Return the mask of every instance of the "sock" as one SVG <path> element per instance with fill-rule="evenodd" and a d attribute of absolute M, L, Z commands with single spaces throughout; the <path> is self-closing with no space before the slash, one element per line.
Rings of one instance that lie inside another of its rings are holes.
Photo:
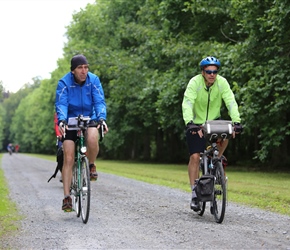
<path fill-rule="evenodd" d="M 65 199 L 71 196 L 69 195 L 65 195 L 64 197 Z"/>
<path fill-rule="evenodd" d="M 192 190 L 192 198 L 196 198 L 197 197 L 195 189 L 196 185 L 193 185 L 191 186 Z"/>

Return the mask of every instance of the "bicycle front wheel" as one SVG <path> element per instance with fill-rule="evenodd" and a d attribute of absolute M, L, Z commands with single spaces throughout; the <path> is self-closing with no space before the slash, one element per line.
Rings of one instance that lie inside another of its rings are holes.
<path fill-rule="evenodd" d="M 222 223 L 222 222 L 224 218 L 226 206 L 226 188 L 224 171 L 221 162 L 217 162 L 215 165 L 214 170 L 215 179 L 214 190 L 214 198 L 213 205 L 211 209 L 217 223 Z"/>
<path fill-rule="evenodd" d="M 90 196 L 91 192 L 90 187 L 90 176 L 89 165 L 87 157 L 83 157 L 81 163 L 81 179 L 80 196 L 81 214 L 83 222 L 83 223 L 87 223 L 89 217 L 90 207 Z"/>
<path fill-rule="evenodd" d="M 73 209 L 76 213 L 76 216 L 79 217 L 80 215 L 80 202 L 78 190 L 78 176 L 77 163 L 75 163 L 73 167 L 73 171 L 72 180 L 71 189 L 72 203 Z"/>
<path fill-rule="evenodd" d="M 200 206 L 200 210 L 196 213 L 200 216 L 204 216 L 203 215 L 205 211 L 206 206 L 206 202 L 201 202 L 200 200 L 199 204 Z"/>

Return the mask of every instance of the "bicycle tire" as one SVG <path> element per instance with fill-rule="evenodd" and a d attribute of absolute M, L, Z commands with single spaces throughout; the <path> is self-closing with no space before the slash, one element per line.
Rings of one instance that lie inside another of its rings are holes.
<path fill-rule="evenodd" d="M 75 163 L 73 167 L 72 183 L 71 188 L 72 201 L 73 209 L 75 210 L 77 218 L 78 217 L 80 217 L 81 208 L 80 205 L 80 197 L 78 191 L 78 181 L 77 167 L 77 163 Z"/>
<path fill-rule="evenodd" d="M 200 216 L 204 216 L 203 215 L 205 211 L 206 206 L 206 202 L 199 202 L 200 208 L 200 210 L 196 213 Z"/>
<path fill-rule="evenodd" d="M 83 157 L 81 161 L 81 180 L 80 195 L 80 199 L 81 215 L 83 223 L 85 223 L 86 224 L 89 218 L 90 208 L 90 197 L 91 193 L 90 186 L 90 176 L 89 165 L 87 157 Z"/>
<path fill-rule="evenodd" d="M 199 201 L 200 209 L 197 213 L 199 216 L 203 216 L 203 215 L 205 211 L 206 206 L 206 202 L 203 202 Z M 204 174 L 204 164 L 202 163 L 200 163 L 199 169 L 200 171 L 199 176 L 205 175 Z"/>
<path fill-rule="evenodd" d="M 226 190 L 225 177 L 223 168 L 222 163 L 219 161 L 215 163 L 214 170 L 215 180 L 214 189 L 214 193 L 213 208 L 212 206 L 213 211 L 212 212 L 214 216 L 217 223 L 222 223 L 223 220 L 225 215 L 226 205 Z"/>

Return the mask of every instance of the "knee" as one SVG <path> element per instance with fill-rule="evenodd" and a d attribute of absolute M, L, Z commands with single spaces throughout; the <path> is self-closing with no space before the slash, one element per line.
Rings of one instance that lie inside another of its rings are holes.
<path fill-rule="evenodd" d="M 72 166 L 74 163 L 74 159 L 75 161 L 74 155 L 64 155 L 64 165 L 68 166 Z"/>
<path fill-rule="evenodd" d="M 96 128 L 91 128 L 87 135 L 87 144 L 91 146 L 95 146 L 94 147 L 98 146 L 98 132 Z"/>
<path fill-rule="evenodd" d="M 196 161 L 197 159 L 199 162 L 200 156 L 200 154 L 196 153 L 195 153 L 190 156 L 190 160 Z"/>
<path fill-rule="evenodd" d="M 190 158 L 190 163 L 193 164 L 198 164 L 200 160 L 200 154 L 195 153 L 191 155 Z"/>

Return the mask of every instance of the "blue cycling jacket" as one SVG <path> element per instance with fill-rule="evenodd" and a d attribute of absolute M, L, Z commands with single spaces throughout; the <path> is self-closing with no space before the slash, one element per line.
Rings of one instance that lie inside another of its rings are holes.
<path fill-rule="evenodd" d="M 74 75 L 69 71 L 63 78 L 59 80 L 58 85 L 56 91 L 56 95 L 55 106 L 59 123 L 62 119 L 68 122 L 68 118 L 73 117 L 77 117 L 78 115 L 89 116 L 93 120 L 98 121 L 101 119 L 106 120 L 106 104 L 103 89 L 99 77 L 89 71 L 85 83 L 82 85 L 76 83 L 74 79 Z"/>

